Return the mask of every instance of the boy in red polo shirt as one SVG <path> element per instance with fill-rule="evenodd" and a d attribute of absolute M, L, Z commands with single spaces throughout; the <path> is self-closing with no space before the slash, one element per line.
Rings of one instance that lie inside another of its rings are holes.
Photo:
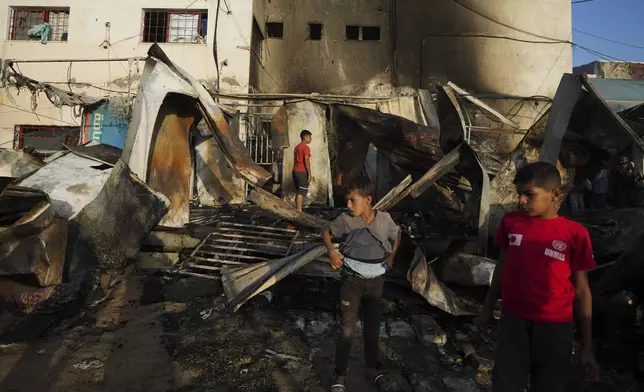
<path fill-rule="evenodd" d="M 494 392 L 523 392 L 530 382 L 530 392 L 561 392 L 566 384 L 573 341 L 572 325 L 574 309 L 581 342 L 580 361 L 593 379 L 598 377 L 599 369 L 593 353 L 591 332 L 592 302 L 586 271 L 595 266 L 589 234 L 582 225 L 559 216 L 557 210 L 561 192 L 561 178 L 557 169 L 549 163 L 537 162 L 525 166 L 519 170 L 514 180 L 519 196 L 520 211 L 506 214 L 499 227 L 494 242 L 502 250 L 482 312 L 475 321 L 481 325 L 490 320 L 495 303 L 500 295 L 504 309 L 498 328 L 498 338 L 492 382 Z"/>

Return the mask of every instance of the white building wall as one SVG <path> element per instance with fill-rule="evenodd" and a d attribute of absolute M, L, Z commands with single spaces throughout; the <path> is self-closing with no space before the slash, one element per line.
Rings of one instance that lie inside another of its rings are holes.
<path fill-rule="evenodd" d="M 207 44 L 179 43 L 161 43 L 161 47 L 172 60 L 209 87 L 216 86 L 216 70 L 212 48 L 215 26 L 215 18 L 218 2 L 220 7 L 217 35 L 217 44 L 221 78 L 220 89 L 226 92 L 248 92 L 250 58 L 249 45 L 251 39 L 252 17 L 252 0 L 196 0 L 81 0 L 11 0 L 10 4 L 0 0 L 0 58 L 17 60 L 54 59 L 104 59 L 145 57 L 151 44 L 142 42 L 143 9 L 208 10 L 208 23 Z M 121 92 L 136 92 L 139 77 L 144 63 L 111 61 L 96 63 L 68 63 L 20 63 L 18 68 L 24 75 L 43 82 L 65 82 L 69 79 L 78 83 L 89 83 L 96 86 Z M 81 119 L 73 114 L 70 107 L 55 108 L 42 93 L 35 114 L 31 112 L 31 94 L 25 88 L 19 94 L 14 88 L 0 90 L 0 147 L 11 147 L 14 125 L 80 125 Z M 8 39 L 10 29 L 11 7 L 70 7 L 68 42 L 49 41 L 45 46 L 38 41 L 13 41 Z M 73 91 L 93 96 L 124 95 L 91 88 L 72 86 Z M 101 45 L 107 37 L 111 45 L 106 49 Z M 106 22 L 111 23 L 109 37 L 106 36 Z M 128 73 L 132 71 L 131 86 L 128 82 Z M 67 84 L 59 84 L 60 88 L 67 89 Z"/>

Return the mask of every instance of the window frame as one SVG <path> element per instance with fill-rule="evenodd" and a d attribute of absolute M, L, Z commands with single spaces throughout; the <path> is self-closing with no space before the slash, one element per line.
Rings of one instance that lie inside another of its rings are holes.
<path fill-rule="evenodd" d="M 345 33 L 344 37 L 346 41 L 370 42 L 382 42 L 382 27 L 379 25 L 365 25 L 349 24 L 345 24 Z M 367 39 L 369 40 L 363 38 L 364 34 L 364 27 L 369 28 L 377 28 L 379 32 L 379 39 L 377 40 Z M 347 34 L 347 27 L 358 27 L 358 39 L 350 39 Z"/>
<path fill-rule="evenodd" d="M 282 21 L 266 21 L 265 24 L 266 35 L 265 39 L 274 39 L 283 40 L 284 38 L 284 22 Z M 278 36 L 272 36 L 269 32 L 269 24 L 274 25 L 281 25 L 281 36 L 277 37 Z"/>
<path fill-rule="evenodd" d="M 203 36 L 205 42 L 173 42 L 169 41 L 170 37 L 171 23 L 171 16 L 174 15 L 188 14 L 193 15 L 198 15 L 197 27 L 197 31 L 199 31 L 204 14 L 209 15 L 209 9 L 191 10 L 174 9 L 154 8 L 144 8 L 142 11 L 141 36 L 141 43 L 149 44 L 150 43 L 156 43 L 151 41 L 144 41 L 146 29 L 146 14 L 153 12 L 162 13 L 166 13 L 165 42 L 155 42 L 161 44 L 181 44 L 204 45 L 208 43 L 208 32 L 207 30 Z"/>
<path fill-rule="evenodd" d="M 67 30 L 68 38 L 67 40 L 60 40 L 48 39 L 49 42 L 69 42 L 69 18 L 71 18 L 71 7 L 58 7 L 36 6 L 9 6 L 11 12 L 8 39 L 10 41 L 25 41 L 29 42 L 32 41 L 36 42 L 39 40 L 23 39 L 16 39 L 16 27 L 18 23 L 17 19 L 18 17 L 18 11 L 28 12 L 32 12 L 36 11 L 43 12 L 43 23 L 49 23 L 50 16 L 50 12 L 66 12 L 68 16 Z M 61 38 L 62 36 L 64 33 L 61 33 Z"/>
<path fill-rule="evenodd" d="M 16 151 L 25 148 L 24 141 L 25 136 L 31 131 L 51 131 L 51 137 L 56 137 L 56 131 L 66 132 L 76 132 L 78 135 L 66 135 L 66 139 L 74 136 L 77 140 L 77 146 L 82 138 L 80 126 L 71 126 L 49 125 L 39 125 L 19 124 L 14 125 L 14 134 L 13 147 Z M 58 150 L 46 150 L 45 153 L 52 151 L 60 151 L 64 149 L 62 148 Z"/>
<path fill-rule="evenodd" d="M 324 24 L 320 22 L 314 21 L 312 22 L 308 22 L 307 27 L 308 32 L 308 36 L 307 40 L 315 41 L 319 41 L 323 39 Z M 319 38 L 312 38 L 311 29 L 312 25 L 319 26 Z"/>

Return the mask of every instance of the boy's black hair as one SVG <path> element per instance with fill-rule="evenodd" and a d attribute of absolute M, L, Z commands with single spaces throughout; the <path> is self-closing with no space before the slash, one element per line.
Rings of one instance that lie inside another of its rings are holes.
<path fill-rule="evenodd" d="M 300 136 L 301 140 L 304 140 L 306 137 L 311 136 L 312 136 L 312 133 L 308 130 L 304 129 L 306 130 L 301 131 Z"/>
<path fill-rule="evenodd" d="M 369 196 L 373 197 L 374 192 L 375 190 L 373 182 L 366 176 L 357 176 L 350 181 L 347 188 L 347 193 L 354 191 L 364 197 Z"/>
<path fill-rule="evenodd" d="M 518 171 L 514 179 L 514 184 L 532 184 L 537 187 L 552 190 L 561 188 L 562 182 L 560 174 L 557 168 L 552 164 L 545 162 L 534 162 L 536 163 L 527 164 Z"/>

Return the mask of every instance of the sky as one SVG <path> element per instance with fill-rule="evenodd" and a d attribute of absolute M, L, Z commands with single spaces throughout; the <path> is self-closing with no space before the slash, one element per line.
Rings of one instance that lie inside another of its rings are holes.
<path fill-rule="evenodd" d="M 610 56 L 620 60 L 644 62 L 644 0 L 594 0 L 584 3 L 572 4 L 573 42 Z M 595 60 L 600 60 L 600 57 L 576 47 L 573 51 L 573 62 L 575 66 L 585 64 Z M 634 48 L 610 42 L 587 35 L 574 30 L 581 31 L 613 40 L 623 42 L 642 47 L 643 48 Z"/>

